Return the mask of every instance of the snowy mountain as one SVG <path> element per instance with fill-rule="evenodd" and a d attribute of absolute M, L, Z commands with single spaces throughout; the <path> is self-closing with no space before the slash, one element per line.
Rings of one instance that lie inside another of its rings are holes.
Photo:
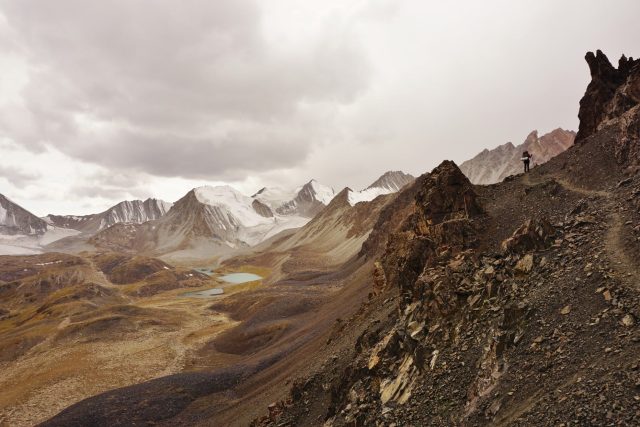
<path fill-rule="evenodd" d="M 399 191 L 401 188 L 415 180 L 413 176 L 400 171 L 388 171 L 380 177 L 364 190 L 358 191 L 350 191 L 348 195 L 349 202 L 352 206 L 359 202 L 370 201 L 381 195 L 393 193 Z"/>
<path fill-rule="evenodd" d="M 43 235 L 47 230 L 47 223 L 4 196 L 0 193 L 0 234 L 9 235 Z"/>
<path fill-rule="evenodd" d="M 298 215 L 310 218 L 314 217 L 320 211 L 329 204 L 335 195 L 333 188 L 323 185 L 312 179 L 312 180 L 295 190 L 295 198 L 285 202 L 275 210 L 279 215 Z"/>
<path fill-rule="evenodd" d="M 160 218 L 171 208 L 172 204 L 158 199 L 150 199 L 143 200 L 123 201 L 101 213 L 81 216 L 67 215 L 49 215 L 43 218 L 47 223 L 55 226 L 77 230 L 86 233 L 95 233 L 117 223 L 130 223 L 139 224 L 148 221 Z"/>
<path fill-rule="evenodd" d="M 174 204 L 166 214 L 157 220 L 149 221 L 138 226 L 124 227 L 121 223 L 103 230 L 89 240 L 92 244 L 113 249 L 132 249 L 166 253 L 180 250 L 186 251 L 196 248 L 200 250 L 209 250 L 213 247 L 226 248 L 234 248 L 254 245 L 286 229 L 301 227 L 311 219 L 294 213 L 285 216 L 276 212 L 266 203 L 255 197 L 248 197 L 232 187 L 226 186 L 206 186 L 194 188 Z"/>
<path fill-rule="evenodd" d="M 44 221 L 7 198 L 0 193 L 0 255 L 36 254 L 42 252 L 43 246 L 66 237 L 74 235 L 79 232 L 57 227 L 48 224 Z"/>
<path fill-rule="evenodd" d="M 485 149 L 473 158 L 461 164 L 460 168 L 473 184 L 491 184 L 500 182 L 508 176 L 521 173 L 523 168 L 521 160 L 522 152 L 527 151 L 533 155 L 533 165 L 544 163 L 572 146 L 576 133 L 558 128 L 549 133 L 539 137 L 536 130 L 532 131 L 523 143 L 517 146 L 509 142 L 490 150 Z"/>
<path fill-rule="evenodd" d="M 288 190 L 278 187 L 264 187 L 250 197 L 269 207 L 274 212 L 284 204 L 294 199 L 297 195 L 297 190 Z"/>

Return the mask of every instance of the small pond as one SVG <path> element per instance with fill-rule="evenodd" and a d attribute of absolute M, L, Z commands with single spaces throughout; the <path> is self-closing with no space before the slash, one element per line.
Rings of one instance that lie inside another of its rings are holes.
<path fill-rule="evenodd" d="M 231 284 L 238 284 L 250 282 L 263 279 L 259 275 L 248 273 L 231 273 L 220 277 L 221 280 Z M 220 288 L 209 289 L 200 291 L 188 292 L 180 295 L 185 297 L 206 298 L 224 294 L 224 289 Z M 210 275 L 214 274 L 213 270 L 204 268 L 198 268 L 197 271 Z"/>
<path fill-rule="evenodd" d="M 219 277 L 224 281 L 228 283 L 239 284 L 259 280 L 263 279 L 259 275 L 248 273 L 232 273 Z"/>

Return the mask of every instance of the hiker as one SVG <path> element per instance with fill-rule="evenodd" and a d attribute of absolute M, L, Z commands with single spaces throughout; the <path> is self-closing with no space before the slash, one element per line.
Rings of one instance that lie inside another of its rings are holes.
<path fill-rule="evenodd" d="M 530 161 L 532 160 L 533 156 L 528 153 L 528 151 L 524 151 L 521 159 L 523 161 L 524 165 L 524 173 L 529 172 L 530 168 Z"/>

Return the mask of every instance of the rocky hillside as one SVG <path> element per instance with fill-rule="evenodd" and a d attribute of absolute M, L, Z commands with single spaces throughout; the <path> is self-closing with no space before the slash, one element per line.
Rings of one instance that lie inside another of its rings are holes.
<path fill-rule="evenodd" d="M 631 157 L 640 133 L 629 121 L 614 117 L 585 138 L 538 168 L 491 186 L 474 186 L 455 164 L 447 160 L 395 194 L 350 206 L 348 190 L 342 191 L 322 213 L 297 233 L 283 237 L 251 260 L 269 267 L 286 263 L 288 270 L 276 283 L 211 306 L 211 311 L 228 313 L 238 324 L 210 341 L 202 352 L 223 351 L 234 356 L 235 365 L 182 373 L 115 390 L 78 402 L 44 424 L 49 426 L 134 424 L 197 425 L 266 425 L 273 426 L 464 425 L 482 426 L 635 425 L 640 424 L 640 289 L 640 177 Z M 314 261 L 340 247 L 345 232 L 363 239 L 359 252 L 350 247 L 343 262 L 323 265 Z M 306 231 L 309 245 L 282 246 L 290 239 L 301 239 Z M 322 234 L 325 246 L 313 240 Z M 364 233 L 355 226 L 365 222 Z"/>
<path fill-rule="evenodd" d="M 127 223 L 140 224 L 144 222 L 160 218 L 171 208 L 172 204 L 158 199 L 149 198 L 144 200 L 123 201 L 101 213 L 81 216 L 71 215 L 56 215 L 50 214 L 44 218 L 49 224 L 64 228 L 72 229 L 92 234 L 118 223 Z"/>
<path fill-rule="evenodd" d="M 490 150 L 485 149 L 473 158 L 462 163 L 459 167 L 472 183 L 485 185 L 500 182 L 510 175 L 522 173 L 523 169 L 521 158 L 523 152 L 527 151 L 533 155 L 533 165 L 542 164 L 564 151 L 572 145 L 575 137 L 575 132 L 558 128 L 540 137 L 535 129 L 527 137 L 523 143 L 516 146 L 509 142 Z"/>
<path fill-rule="evenodd" d="M 0 234 L 11 235 L 39 235 L 44 234 L 47 230 L 47 223 L 10 200 L 0 193 Z"/>
<path fill-rule="evenodd" d="M 371 300 L 352 317 L 336 326 L 326 342 L 342 341 L 342 345 L 328 346 L 327 361 L 294 385 L 288 398 L 269 406 L 269 415 L 255 421 L 256 425 L 508 425 L 635 425 L 640 422 L 639 369 L 640 334 L 636 325 L 640 310 L 640 177 L 635 169 L 620 168 L 635 160 L 623 154 L 634 151 L 633 141 L 622 146 L 620 134 L 637 142 L 640 132 L 614 117 L 612 127 L 603 126 L 576 146 L 525 176 L 516 177 L 496 186 L 474 188 L 455 165 L 446 162 L 415 182 L 413 210 L 396 226 L 380 220 L 368 240 L 387 236 L 381 244 L 365 243 L 369 256 L 376 259 Z M 360 330 L 354 343 L 340 337 L 348 330 Z M 398 210 L 406 210 L 399 196 L 386 210 L 397 204 Z"/>

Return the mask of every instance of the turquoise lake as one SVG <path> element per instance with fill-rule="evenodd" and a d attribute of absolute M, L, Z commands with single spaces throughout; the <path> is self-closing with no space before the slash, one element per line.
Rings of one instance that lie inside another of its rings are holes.
<path fill-rule="evenodd" d="M 220 279 L 228 283 L 235 284 L 239 284 L 263 279 L 259 275 L 248 273 L 231 273 L 220 277 Z M 190 292 L 180 295 L 185 297 L 206 298 L 224 294 L 224 289 L 220 288 L 213 288 L 205 290 Z M 210 275 L 214 274 L 213 270 L 204 268 L 199 268 L 197 271 Z"/>

